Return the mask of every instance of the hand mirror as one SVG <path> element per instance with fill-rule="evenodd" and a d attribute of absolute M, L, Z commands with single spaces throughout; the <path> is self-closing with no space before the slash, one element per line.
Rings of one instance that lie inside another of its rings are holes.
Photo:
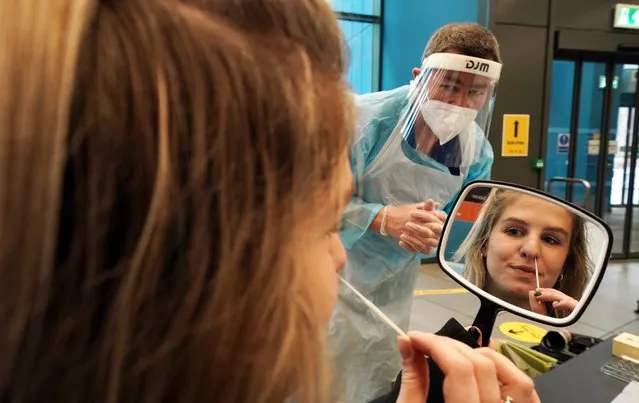
<path fill-rule="evenodd" d="M 558 327 L 568 326 L 578 320 L 593 297 L 602 278 L 611 252 L 613 238 L 610 228 L 599 218 L 587 211 L 546 193 L 517 185 L 491 181 L 476 181 L 466 185 L 460 193 L 444 225 L 437 256 L 438 264 L 453 279 L 481 299 L 482 304 L 474 325 L 479 326 L 484 335 L 483 340 L 488 340 L 498 311 L 504 310 L 532 320 Z"/>

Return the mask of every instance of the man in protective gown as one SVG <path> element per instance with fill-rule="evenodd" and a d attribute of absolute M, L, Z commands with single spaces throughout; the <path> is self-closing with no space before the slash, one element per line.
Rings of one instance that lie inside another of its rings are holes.
<path fill-rule="evenodd" d="M 494 156 L 487 137 L 501 65 L 497 41 L 490 31 L 476 24 L 450 24 L 437 31 L 427 45 L 420 68 L 413 69 L 414 80 L 410 84 L 393 90 L 357 96 L 357 136 L 351 150 L 351 162 L 355 179 L 355 192 L 343 218 L 342 240 L 347 250 L 347 261 L 342 276 L 375 304 L 404 330 L 408 330 L 413 296 L 421 258 L 432 255 L 437 244 L 446 215 L 462 187 L 472 180 L 489 179 Z M 340 283 L 338 304 L 328 329 L 340 402 L 368 402 L 387 391 L 402 366 L 395 332 L 368 312 L 368 308 L 347 288 Z"/>

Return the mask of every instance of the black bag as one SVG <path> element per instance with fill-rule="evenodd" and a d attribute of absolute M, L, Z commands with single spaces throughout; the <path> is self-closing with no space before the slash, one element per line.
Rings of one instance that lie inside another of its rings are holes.
<path fill-rule="evenodd" d="M 444 403 L 443 392 L 443 386 L 444 374 L 430 357 L 427 361 L 429 366 L 429 379 L 430 379 L 427 403 Z M 456 319 L 452 318 L 435 334 L 442 336 L 446 336 L 459 341 L 473 348 L 480 348 L 479 344 Z M 390 392 L 386 395 L 377 398 L 369 403 L 396 403 L 400 391 L 402 371 L 400 371 L 398 376 L 393 384 Z"/>
<path fill-rule="evenodd" d="M 571 333 L 564 331 L 549 331 L 542 339 L 540 344 L 530 348 L 550 356 L 558 360 L 558 364 L 562 364 L 575 356 L 580 354 L 599 343 L 603 341 L 602 339 L 575 333 Z"/>

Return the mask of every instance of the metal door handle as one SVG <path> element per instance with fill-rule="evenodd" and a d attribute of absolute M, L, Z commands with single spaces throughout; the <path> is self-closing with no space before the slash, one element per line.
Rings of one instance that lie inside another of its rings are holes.
<path fill-rule="evenodd" d="M 591 183 L 583 179 L 570 178 L 560 177 L 554 177 L 548 181 L 546 190 L 548 193 L 552 193 L 551 190 L 552 184 L 556 182 L 572 183 L 579 184 L 583 185 L 586 189 L 586 195 L 585 208 L 588 209 L 590 204 Z"/>

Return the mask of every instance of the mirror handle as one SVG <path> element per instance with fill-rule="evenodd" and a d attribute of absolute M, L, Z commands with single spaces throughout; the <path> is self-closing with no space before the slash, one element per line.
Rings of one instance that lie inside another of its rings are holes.
<path fill-rule="evenodd" d="M 502 310 L 500 306 L 485 298 L 480 297 L 481 305 L 472 325 L 480 329 L 482 336 L 482 347 L 486 347 L 489 345 L 492 332 L 498 312 Z"/>

